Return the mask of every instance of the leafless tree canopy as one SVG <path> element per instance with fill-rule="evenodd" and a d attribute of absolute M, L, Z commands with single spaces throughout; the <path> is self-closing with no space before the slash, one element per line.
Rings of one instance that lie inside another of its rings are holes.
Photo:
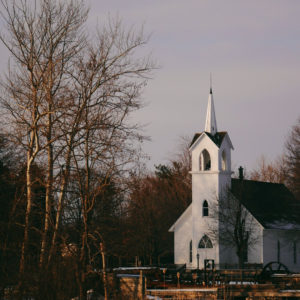
<path fill-rule="evenodd" d="M 286 176 L 285 159 L 283 155 L 272 162 L 268 162 L 265 156 L 263 156 L 259 159 L 258 164 L 258 166 L 252 171 L 250 175 L 250 179 L 253 180 L 267 182 L 280 183 L 284 183 L 286 180 Z"/>
<path fill-rule="evenodd" d="M 243 268 L 246 253 L 257 243 L 257 232 L 255 232 L 254 219 L 247 209 L 243 206 L 240 200 L 233 195 L 230 189 L 225 189 L 219 199 L 216 199 L 211 209 L 210 218 L 216 219 L 217 223 L 210 220 L 208 225 L 209 231 L 209 235 L 226 247 L 234 248 L 236 254 L 238 258 L 239 268 Z M 247 192 L 245 188 L 240 188 L 239 192 L 241 197 Z"/>
<path fill-rule="evenodd" d="M 298 118 L 297 123 L 293 126 L 285 145 L 286 150 L 285 157 L 286 168 L 287 180 L 287 184 L 294 193 L 300 202 L 300 118 Z"/>
<path fill-rule="evenodd" d="M 299 184 L 300 165 L 300 122 L 300 117 L 292 128 L 287 138 L 285 145 L 283 154 L 277 158 L 273 161 L 268 161 L 266 157 L 262 156 L 258 162 L 258 166 L 252 171 L 250 175 L 250 179 L 260 181 L 278 183 L 283 183 L 293 192 L 297 199 L 299 199 L 300 188 Z"/>

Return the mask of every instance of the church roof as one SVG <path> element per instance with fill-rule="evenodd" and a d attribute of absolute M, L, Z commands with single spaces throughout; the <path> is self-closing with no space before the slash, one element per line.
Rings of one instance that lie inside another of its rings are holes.
<path fill-rule="evenodd" d="M 232 194 L 242 203 L 264 228 L 269 229 L 300 229 L 300 203 L 295 198 L 292 193 L 288 190 L 284 184 L 271 183 L 248 180 L 232 179 Z"/>
<path fill-rule="evenodd" d="M 190 146 L 191 147 L 200 136 L 203 133 L 204 133 L 219 147 L 220 147 L 223 141 L 223 140 L 227 133 L 226 131 L 218 132 L 214 135 L 211 134 L 211 133 L 203 131 L 203 132 L 197 133 L 195 134 L 191 143 Z"/>
<path fill-rule="evenodd" d="M 174 232 L 176 228 L 177 225 L 183 222 L 185 218 L 189 218 L 192 214 L 192 203 L 191 203 L 180 216 L 175 222 L 169 229 L 168 231 L 170 232 Z"/>

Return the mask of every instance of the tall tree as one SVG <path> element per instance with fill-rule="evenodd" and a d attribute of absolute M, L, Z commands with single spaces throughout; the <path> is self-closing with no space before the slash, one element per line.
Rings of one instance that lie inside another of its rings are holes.
<path fill-rule="evenodd" d="M 15 134 L 11 135 L 15 142 L 22 145 L 27 154 L 26 169 L 27 202 L 24 233 L 20 263 L 20 280 L 24 277 L 28 240 L 28 234 L 30 226 L 30 215 L 32 210 L 33 200 L 32 187 L 35 181 L 32 172 L 32 168 L 39 155 L 47 151 L 47 160 L 46 164 L 47 174 L 45 182 L 46 191 L 44 225 L 40 255 L 40 267 L 44 268 L 45 257 L 48 247 L 47 245 L 51 220 L 50 221 L 53 195 L 52 189 L 54 156 L 53 151 L 54 143 L 59 135 L 56 118 L 62 114 L 63 96 L 63 91 L 66 85 L 66 76 L 71 60 L 78 52 L 83 44 L 80 29 L 86 19 L 87 11 L 80 2 L 55 2 L 47 0 L 31 3 L 24 1 L 11 1 L 2 0 L 2 17 L 5 21 L 7 35 L 2 34 L 0 38 L 12 55 L 13 63 L 3 85 L 6 93 L 2 98 L 2 104 L 10 116 L 8 120 L 10 127 L 13 126 Z"/>
<path fill-rule="evenodd" d="M 300 116 L 296 123 L 292 128 L 289 136 L 286 142 L 285 147 L 286 150 L 285 155 L 287 182 L 288 187 L 293 191 L 297 199 L 300 200 Z"/>
<path fill-rule="evenodd" d="M 80 121 L 75 137 L 77 142 L 71 149 L 72 159 L 74 165 L 75 175 L 79 188 L 79 192 L 82 222 L 80 249 L 79 285 L 81 297 L 84 297 L 86 276 L 88 271 L 86 267 L 91 264 L 89 239 L 105 245 L 105 241 L 100 239 L 101 235 L 95 235 L 89 227 L 93 210 L 102 190 L 110 181 L 119 179 L 136 163 L 137 155 L 136 144 L 144 138 L 139 132 L 139 125 L 130 123 L 129 118 L 132 112 L 140 108 L 140 93 L 146 82 L 146 76 L 151 70 L 153 66 L 148 58 L 137 60 L 133 58 L 136 50 L 147 42 L 142 32 L 125 32 L 119 20 L 109 22 L 108 26 L 102 29 L 88 46 L 86 55 L 79 58 L 72 68 L 73 89 L 76 100 L 74 110 Z"/>

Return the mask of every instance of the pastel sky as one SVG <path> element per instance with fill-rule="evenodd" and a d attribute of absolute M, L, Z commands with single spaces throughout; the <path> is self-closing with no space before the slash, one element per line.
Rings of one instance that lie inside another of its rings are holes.
<path fill-rule="evenodd" d="M 212 73 L 214 97 L 218 129 L 228 131 L 235 149 L 232 155 L 234 169 L 243 164 L 250 171 L 255 165 L 262 153 L 271 159 L 282 153 L 284 143 L 290 129 L 300 115 L 300 1 L 296 0 L 170 0 L 85 0 L 91 8 L 88 29 L 100 24 L 110 16 L 119 15 L 126 26 L 135 26 L 138 30 L 142 24 L 151 37 L 147 49 L 160 66 L 144 91 L 143 98 L 148 105 L 136 114 L 135 118 L 146 125 L 145 134 L 150 136 L 152 140 L 144 144 L 144 151 L 152 157 L 148 164 L 151 169 L 154 164 L 165 163 L 176 150 L 180 136 L 190 136 L 204 129 L 206 108 L 209 90 L 209 74 Z M 8 55 L 1 44 L 0 49 L 0 72 L 5 71 Z"/>

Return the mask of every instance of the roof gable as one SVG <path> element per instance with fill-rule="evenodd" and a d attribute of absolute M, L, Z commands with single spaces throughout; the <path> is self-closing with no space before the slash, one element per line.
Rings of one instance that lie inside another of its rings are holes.
<path fill-rule="evenodd" d="M 226 140 L 227 142 L 228 143 L 230 148 L 233 150 L 234 150 L 234 148 L 228 133 L 226 131 L 226 133 L 223 139 L 222 140 L 220 147 L 225 143 Z"/>
<path fill-rule="evenodd" d="M 202 131 L 204 132 L 196 133 L 194 136 L 190 145 L 190 149 L 191 149 L 199 138 L 204 134 L 208 136 L 214 143 L 219 149 L 224 139 L 227 134 L 227 132 L 218 132 L 214 135 L 213 135 L 208 132 Z M 230 142 L 230 139 L 229 140 Z M 230 143 L 231 145 L 231 142 Z"/>

